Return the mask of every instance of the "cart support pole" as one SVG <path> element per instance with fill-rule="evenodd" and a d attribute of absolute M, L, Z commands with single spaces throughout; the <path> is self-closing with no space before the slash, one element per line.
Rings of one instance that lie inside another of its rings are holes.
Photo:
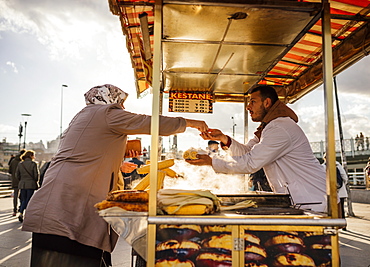
<path fill-rule="evenodd" d="M 343 131 L 342 126 L 341 119 L 341 115 L 339 106 L 339 102 L 337 86 L 336 77 L 334 77 L 334 88 L 336 103 L 337 114 L 338 120 L 338 124 L 340 139 L 341 153 L 342 165 L 347 175 L 348 175 L 348 172 L 347 163 L 344 145 Z M 346 185 L 344 185 L 348 195 L 347 202 L 348 211 L 348 215 L 354 217 L 355 215 L 353 211 L 352 206 L 351 192 L 349 187 L 349 183 L 347 181 Z M 345 217 L 345 214 L 343 214 L 343 217 Z"/>
<path fill-rule="evenodd" d="M 338 218 L 337 192 L 336 183 L 336 161 L 335 142 L 334 119 L 334 105 L 333 82 L 333 71 L 332 48 L 331 28 L 330 21 L 330 6 L 327 0 L 323 0 L 323 6 L 324 8 L 322 18 L 323 47 L 323 70 L 324 92 L 326 123 L 326 139 L 327 177 L 327 190 L 329 203 L 329 215 L 333 218 Z"/>
<path fill-rule="evenodd" d="M 151 146 L 150 157 L 151 161 L 150 168 L 150 182 L 149 205 L 149 216 L 156 216 L 157 190 L 158 168 L 158 159 L 159 137 L 159 125 L 160 103 L 160 95 L 161 55 L 161 47 L 162 25 L 162 0 L 156 0 L 155 3 L 154 30 L 153 73 L 153 80 L 152 84 L 153 92 L 151 126 Z M 147 267 L 154 267 L 155 261 L 155 251 L 156 229 L 156 224 L 148 224 L 147 243 Z"/>
<path fill-rule="evenodd" d="M 333 69 L 332 46 L 330 11 L 330 5 L 328 0 L 322 0 L 323 5 L 322 20 L 323 55 L 323 72 L 325 108 L 326 120 L 326 154 L 327 162 L 326 167 L 327 195 L 329 200 L 328 205 L 329 216 L 332 218 L 338 218 L 337 188 L 336 187 L 336 161 L 335 142 L 334 119 L 334 108 L 333 85 Z M 332 267 L 340 267 L 339 258 L 339 247 L 338 236 L 334 235 L 331 239 L 332 243 Z"/>

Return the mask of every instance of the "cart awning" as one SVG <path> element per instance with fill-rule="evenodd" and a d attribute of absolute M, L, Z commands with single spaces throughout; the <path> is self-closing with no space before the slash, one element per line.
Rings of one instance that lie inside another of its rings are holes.
<path fill-rule="evenodd" d="M 197 1 L 184 0 L 180 1 L 162 1 L 162 34 L 161 39 L 162 53 L 161 57 L 162 63 L 161 76 L 163 91 L 176 90 L 200 90 L 213 92 L 215 101 L 243 102 L 250 89 L 258 85 L 272 85 L 277 89 L 279 96 L 287 102 L 292 103 L 322 84 L 322 40 L 321 15 L 322 5 L 320 0 L 300 1 L 287 1 L 231 0 L 223 1 L 209 0 Z M 331 8 L 331 27 L 334 71 L 336 75 L 370 53 L 370 0 L 331 0 L 330 4 Z M 154 18 L 154 0 L 148 0 L 108 0 L 112 14 L 119 16 L 123 33 L 126 37 L 127 45 L 135 75 L 138 96 L 151 86 Z"/>

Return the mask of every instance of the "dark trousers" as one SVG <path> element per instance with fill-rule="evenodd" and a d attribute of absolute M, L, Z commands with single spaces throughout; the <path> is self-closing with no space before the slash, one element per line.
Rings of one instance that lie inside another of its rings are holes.
<path fill-rule="evenodd" d="M 13 211 L 16 213 L 18 210 L 18 203 L 19 193 L 19 189 L 17 188 L 12 189 L 14 190 L 13 193 Z"/>
<path fill-rule="evenodd" d="M 23 213 L 25 209 L 26 209 L 29 202 L 31 198 L 34 193 L 35 189 L 21 189 L 21 206 L 19 212 L 22 213 Z"/>
<path fill-rule="evenodd" d="M 93 247 L 87 246 L 65 237 L 45 234 L 33 233 L 32 238 L 31 261 L 31 267 L 66 267 L 64 266 L 73 267 L 106 267 L 111 266 L 111 257 L 110 253 L 104 251 Z"/>

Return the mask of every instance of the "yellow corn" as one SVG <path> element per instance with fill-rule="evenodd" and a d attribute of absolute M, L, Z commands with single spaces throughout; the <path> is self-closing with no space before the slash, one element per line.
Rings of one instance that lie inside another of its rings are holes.
<path fill-rule="evenodd" d="M 165 171 L 166 175 L 172 178 L 173 178 L 177 177 L 177 173 L 171 169 L 169 168 L 164 169 L 162 170 Z"/>
<path fill-rule="evenodd" d="M 146 175 L 133 189 L 134 190 L 144 190 L 149 186 L 150 180 L 150 174 Z"/>
<path fill-rule="evenodd" d="M 174 159 L 170 159 L 166 160 L 158 162 L 158 170 L 165 169 L 170 167 L 174 165 Z M 150 165 L 146 165 L 136 169 L 136 170 L 138 174 L 142 174 L 149 173 L 150 171 Z"/>
<path fill-rule="evenodd" d="M 135 186 L 134 190 L 149 190 L 150 188 L 150 174 L 149 174 L 143 178 L 139 183 L 137 186 Z M 167 172 L 162 171 L 158 171 L 157 182 L 157 190 L 161 189 L 163 188 L 163 184 L 166 173 Z"/>
<path fill-rule="evenodd" d="M 158 190 L 163 188 L 163 184 L 166 172 L 162 171 L 158 171 L 157 182 L 157 190 Z"/>
<path fill-rule="evenodd" d="M 168 206 L 163 208 L 167 214 L 186 215 L 201 215 L 207 213 L 208 213 L 208 209 L 206 205 L 196 204 L 192 204 L 194 205 L 189 205 L 183 206 L 178 210 L 177 211 L 175 210 L 179 207 L 177 206 Z"/>

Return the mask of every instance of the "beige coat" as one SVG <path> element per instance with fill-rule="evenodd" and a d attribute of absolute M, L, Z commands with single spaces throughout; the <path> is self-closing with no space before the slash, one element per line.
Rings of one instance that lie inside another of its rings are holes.
<path fill-rule="evenodd" d="M 80 111 L 71 122 L 68 128 L 63 134 L 59 148 L 46 173 L 42 187 L 34 194 L 28 206 L 24 221 L 22 230 L 27 231 L 65 236 L 80 243 L 110 252 L 113 250 L 118 237 L 103 219 L 99 217 L 93 205 L 106 198 L 108 192 L 115 189 L 118 177 L 117 173 L 123 158 L 128 134 L 150 134 L 150 116 L 136 114 L 125 111 L 117 104 L 111 105 L 89 105 Z M 186 131 L 186 120 L 181 118 L 160 117 L 160 135 L 169 135 Z"/>

